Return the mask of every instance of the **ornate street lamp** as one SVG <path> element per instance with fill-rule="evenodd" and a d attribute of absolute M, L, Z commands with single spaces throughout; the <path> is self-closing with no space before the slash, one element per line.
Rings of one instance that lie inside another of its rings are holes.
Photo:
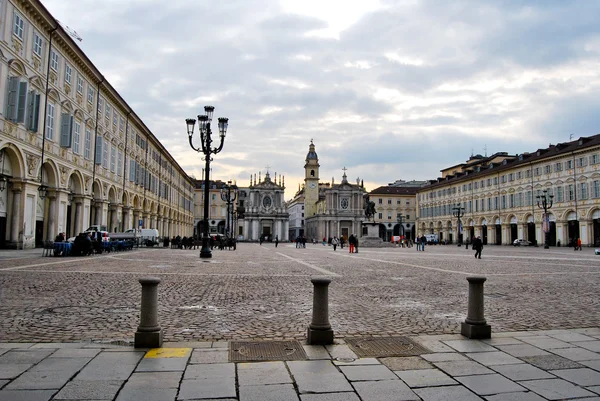
<path fill-rule="evenodd" d="M 229 238 L 233 237 L 231 234 L 231 229 L 233 225 L 233 203 L 237 197 L 237 192 L 234 190 L 232 195 L 232 181 L 230 180 L 221 189 L 221 199 L 226 202 L 227 208 L 227 214 L 226 231 Z M 231 221 L 231 226 L 229 225 Z"/>
<path fill-rule="evenodd" d="M 401 235 L 399 236 L 404 236 L 404 225 L 403 227 L 404 218 L 405 216 L 400 213 L 398 213 L 397 216 L 397 223 L 399 224 L 402 231 L 398 233 Z"/>
<path fill-rule="evenodd" d="M 39 195 L 41 199 L 45 199 L 46 195 L 47 197 L 48 190 L 48 186 L 41 184 L 38 188 Z"/>
<path fill-rule="evenodd" d="M 209 224 L 208 226 L 210 179 L 210 162 L 212 161 L 211 154 L 217 154 L 222 150 L 228 125 L 228 118 L 218 118 L 218 125 L 220 140 L 219 146 L 215 148 L 212 147 L 212 136 L 211 123 L 214 110 L 214 106 L 205 106 L 204 110 L 206 114 L 202 115 L 198 115 L 199 129 L 200 134 L 201 146 L 196 148 L 193 144 L 193 134 L 195 123 L 195 119 L 186 119 L 188 137 L 191 148 L 198 152 L 204 153 L 205 167 L 204 200 L 204 231 L 202 241 L 202 248 L 200 254 L 200 258 L 212 258 L 212 253 L 209 246 Z"/>
<path fill-rule="evenodd" d="M 552 207 L 553 203 L 553 195 L 548 195 L 548 190 L 543 190 L 543 194 L 536 196 L 537 201 L 537 205 L 539 208 L 544 210 L 544 214 L 542 218 L 544 232 L 545 234 L 544 249 L 549 249 L 549 221 L 548 210 Z"/>
<path fill-rule="evenodd" d="M 457 218 L 458 219 L 457 230 L 457 236 L 458 246 L 462 246 L 462 236 L 461 232 L 462 230 L 461 219 L 464 215 L 464 210 L 466 209 L 459 204 L 452 208 L 453 212 L 453 216 Z"/>

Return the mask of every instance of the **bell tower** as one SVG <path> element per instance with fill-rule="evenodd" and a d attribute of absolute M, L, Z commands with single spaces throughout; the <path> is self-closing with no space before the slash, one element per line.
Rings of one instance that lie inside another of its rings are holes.
<path fill-rule="evenodd" d="M 316 204 L 318 200 L 319 192 L 319 167 L 318 158 L 312 138 L 309 147 L 309 151 L 306 157 L 305 164 L 305 191 L 304 189 L 305 197 L 304 203 L 305 205 L 305 218 L 313 216 L 316 214 Z"/>

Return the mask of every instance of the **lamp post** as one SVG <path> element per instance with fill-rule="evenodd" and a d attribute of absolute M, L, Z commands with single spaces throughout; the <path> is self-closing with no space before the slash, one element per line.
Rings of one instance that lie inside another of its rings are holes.
<path fill-rule="evenodd" d="M 399 231 L 400 236 L 404 236 L 404 228 L 403 224 L 404 220 L 404 215 L 403 215 L 400 213 L 398 213 L 397 216 L 397 222 L 400 226 L 401 230 L 401 232 Z"/>
<path fill-rule="evenodd" d="M 461 232 L 462 230 L 461 219 L 464 215 L 464 210 L 466 209 L 459 204 L 458 204 L 452 209 L 453 211 L 453 216 L 457 218 L 458 219 L 457 230 L 457 236 L 458 246 L 462 246 L 462 236 Z"/>
<path fill-rule="evenodd" d="M 231 234 L 231 228 L 233 225 L 233 203 L 237 197 L 237 192 L 234 190 L 232 195 L 231 187 L 232 181 L 228 181 L 226 186 L 225 184 L 221 189 L 221 199 L 226 202 L 227 208 L 227 213 L 226 232 L 228 237 L 230 238 L 234 237 Z"/>
<path fill-rule="evenodd" d="M 193 146 L 193 133 L 196 119 L 186 119 L 188 137 L 191 148 L 198 152 L 204 153 L 205 167 L 204 200 L 204 231 L 202 241 L 202 248 L 200 254 L 200 258 L 212 258 L 212 253 L 209 246 L 209 233 L 208 218 L 209 210 L 210 162 L 212 161 L 211 154 L 217 154 L 222 150 L 228 125 L 228 118 L 218 118 L 218 125 L 220 140 L 220 145 L 214 149 L 212 146 L 212 138 L 211 123 L 214 110 L 214 106 L 205 106 L 204 110 L 206 114 L 202 115 L 198 115 L 199 128 L 201 143 L 200 147 Z"/>
<path fill-rule="evenodd" d="M 543 227 L 545 235 L 544 249 L 549 249 L 549 219 L 547 211 L 552 207 L 553 203 L 553 195 L 548 195 L 548 190 L 543 190 L 543 194 L 536 196 L 537 201 L 537 205 L 539 208 L 544 210 L 544 214 L 542 220 Z"/>

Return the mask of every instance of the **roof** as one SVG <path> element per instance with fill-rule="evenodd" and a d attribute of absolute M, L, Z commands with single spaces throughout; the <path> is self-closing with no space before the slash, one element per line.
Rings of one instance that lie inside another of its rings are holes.
<path fill-rule="evenodd" d="M 386 186 L 382 186 L 375 189 L 368 194 L 373 195 L 403 195 L 414 196 L 421 187 L 402 187 Z"/>

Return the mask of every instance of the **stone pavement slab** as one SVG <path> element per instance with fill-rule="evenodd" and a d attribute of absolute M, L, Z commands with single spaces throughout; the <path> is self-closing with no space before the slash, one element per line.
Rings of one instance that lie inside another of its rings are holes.
<path fill-rule="evenodd" d="M 581 386 L 600 386 L 600 372 L 587 368 L 581 368 L 579 369 L 573 369 L 555 370 L 548 372 L 550 373 L 571 382 Z"/>
<path fill-rule="evenodd" d="M 574 398 L 591 397 L 596 395 L 596 394 L 581 388 L 567 381 L 560 379 L 545 379 L 543 380 L 521 381 L 519 384 L 531 390 L 549 400 L 558 400 Z"/>
<path fill-rule="evenodd" d="M 113 380 L 92 381 L 74 380 L 66 384 L 55 397 L 54 400 L 113 400 L 123 383 L 123 381 Z"/>
<path fill-rule="evenodd" d="M 85 349 L 59 348 L 54 353 L 49 356 L 49 358 L 87 358 L 91 359 L 98 355 L 101 351 L 101 349 Z"/>
<path fill-rule="evenodd" d="M 528 344 L 519 344 L 517 345 L 500 345 L 496 347 L 502 351 L 519 358 L 524 357 L 535 356 L 552 355 L 546 351 Z"/>
<path fill-rule="evenodd" d="M 201 349 L 194 349 L 191 356 L 190 362 L 191 364 L 212 363 L 228 363 L 228 351 L 225 349 L 213 349 L 203 348 Z"/>
<path fill-rule="evenodd" d="M 422 370 L 417 370 L 399 371 L 395 372 L 410 388 L 420 387 L 428 387 L 452 385 L 458 384 L 456 381 L 444 373 L 436 369 L 426 369 Z"/>
<path fill-rule="evenodd" d="M 24 391 L 20 390 L 2 390 L 0 393 L 0 401 L 49 401 L 56 392 L 56 390 L 28 390 Z"/>
<path fill-rule="evenodd" d="M 451 376 L 465 376 L 469 375 L 490 374 L 494 373 L 493 371 L 478 363 L 473 361 L 451 361 L 447 362 L 434 362 L 434 365 L 445 372 Z"/>
<path fill-rule="evenodd" d="M 482 342 L 493 346 L 504 345 L 516 345 L 523 344 L 523 342 L 512 337 L 497 337 L 493 337 L 490 339 L 479 340 L 482 341 Z M 495 333 L 494 332 L 494 336 L 497 334 Z"/>
<path fill-rule="evenodd" d="M 518 337 L 517 339 L 541 349 L 548 350 L 559 348 L 569 348 L 574 346 L 569 343 L 562 341 L 552 337 L 546 336 L 530 336 L 526 337 Z"/>
<path fill-rule="evenodd" d="M 353 381 L 380 380 L 394 380 L 398 377 L 384 365 L 368 365 L 366 366 L 340 366 L 340 369 L 344 374 L 348 380 Z"/>
<path fill-rule="evenodd" d="M 466 388 L 462 386 L 450 386 L 448 387 L 435 387 L 415 389 L 416 394 L 420 396 L 423 401 L 459 401 L 481 401 L 482 399 Z"/>
<path fill-rule="evenodd" d="M 184 376 L 184 380 L 191 379 L 211 379 L 223 377 L 235 377 L 235 363 L 220 363 L 218 364 L 194 365 L 188 365 L 185 371 Z"/>
<path fill-rule="evenodd" d="M 420 357 L 388 357 L 384 358 L 380 358 L 380 361 L 392 371 L 412 370 L 423 369 L 431 369 L 433 366 L 427 361 Z"/>
<path fill-rule="evenodd" d="M 545 399 L 533 392 L 516 392 L 514 393 L 506 393 L 498 395 L 484 397 L 488 401 L 545 401 Z"/>
<path fill-rule="evenodd" d="M 279 401 L 283 400 L 290 401 L 299 401 L 299 398 L 292 384 L 275 384 L 271 385 L 243 386 L 239 388 L 240 401 Z"/>
<path fill-rule="evenodd" d="M 356 393 L 352 392 L 353 393 L 347 392 L 342 392 L 340 393 L 336 393 L 314 394 L 304 394 L 300 396 L 301 401 L 360 401 Z"/>
<path fill-rule="evenodd" d="M 74 379 L 81 380 L 127 380 L 143 356 L 144 352 L 102 352 L 89 362 L 77 375 Z"/>
<path fill-rule="evenodd" d="M 331 355 L 331 359 L 344 359 L 349 358 L 354 359 L 358 359 L 358 357 L 351 349 L 348 345 L 344 344 L 336 344 L 332 345 L 327 345 L 326 348 L 330 355 Z"/>
<path fill-rule="evenodd" d="M 34 350 L 30 351 L 24 350 L 10 350 L 10 351 L 0 356 L 0 365 L 7 364 L 36 364 L 38 363 L 53 353 L 56 350 Z"/>
<path fill-rule="evenodd" d="M 448 340 L 442 342 L 455 350 L 459 352 L 483 352 L 498 351 L 495 348 L 487 344 L 477 340 Z"/>
<path fill-rule="evenodd" d="M 325 347 L 320 345 L 309 345 L 303 344 L 303 347 L 306 353 L 309 360 L 327 359 L 327 360 L 331 359 L 331 357 L 329 353 Z"/>
<path fill-rule="evenodd" d="M 260 362 L 258 363 L 239 363 L 237 366 L 238 381 L 240 386 L 264 385 L 279 384 L 284 384 L 293 382 L 288 372 L 284 362 Z"/>
<path fill-rule="evenodd" d="M 176 398 L 178 390 L 177 388 L 154 388 L 150 389 L 144 388 L 138 388 L 124 387 L 119 393 L 115 401 L 174 401 Z"/>
<path fill-rule="evenodd" d="M 600 360 L 600 353 L 596 353 L 582 348 L 566 348 L 564 349 L 553 349 L 552 351 L 553 353 L 576 362 L 582 361 L 595 360 Z"/>
<path fill-rule="evenodd" d="M 334 365 L 339 366 L 348 366 L 371 365 L 379 365 L 382 363 L 376 358 L 358 358 L 360 359 L 350 360 L 352 359 L 346 360 L 334 360 L 332 361 Z"/>
<path fill-rule="evenodd" d="M 430 362 L 436 362 L 459 361 L 468 361 L 468 358 L 461 354 L 456 352 L 451 353 L 441 353 L 427 354 L 421 355 L 422 358 Z"/>
<path fill-rule="evenodd" d="M 600 352 L 600 343 L 599 339 L 594 341 L 577 342 L 576 345 L 578 346 L 594 352 Z"/>
<path fill-rule="evenodd" d="M 555 338 L 559 340 L 571 343 L 593 341 L 594 337 L 583 334 L 565 330 L 564 332 L 560 333 L 548 334 L 548 336 Z"/>
<path fill-rule="evenodd" d="M 187 365 L 188 357 L 184 358 L 145 358 L 141 360 L 135 369 L 136 372 L 158 372 L 162 371 L 166 372 L 171 371 L 184 371 Z"/>
<path fill-rule="evenodd" d="M 140 373 L 133 373 L 126 383 L 124 388 L 144 388 L 148 389 L 157 388 L 173 388 L 177 389 L 183 376 L 183 372 L 142 372 Z"/>
<path fill-rule="evenodd" d="M 322 360 L 317 360 L 313 361 L 294 361 L 286 362 L 301 394 L 304 393 L 318 393 L 337 392 L 352 391 L 352 387 L 348 381 L 330 361 Z"/>
<path fill-rule="evenodd" d="M 597 371 L 600 371 L 600 360 L 593 360 L 589 361 L 581 361 L 579 365 L 578 363 L 578 367 L 582 367 L 580 366 L 583 365 L 591 368 Z"/>
<path fill-rule="evenodd" d="M 419 401 L 419 398 L 406 384 L 399 380 L 385 380 L 381 381 L 366 381 L 353 383 L 353 385 L 361 399 L 364 401 L 410 401 L 412 400 Z"/>
<path fill-rule="evenodd" d="M 33 366 L 32 364 L 0 364 L 0 379 L 12 379 L 16 378 Z"/>
<path fill-rule="evenodd" d="M 466 356 L 485 366 L 503 365 L 523 363 L 521 360 L 514 357 L 505 353 L 500 351 L 494 352 L 487 352 L 471 353 L 467 353 Z"/>
<path fill-rule="evenodd" d="M 543 370 L 529 364 L 521 363 L 522 364 L 508 365 L 499 365 L 490 367 L 495 371 L 512 380 L 525 380 L 546 379 L 555 378 L 554 376 Z"/>
<path fill-rule="evenodd" d="M 541 356 L 522 357 L 519 358 L 525 362 L 545 370 L 565 369 L 570 368 L 578 368 L 583 366 L 578 363 L 562 357 L 555 355 L 543 355 Z"/>
<path fill-rule="evenodd" d="M 190 400 L 212 398 L 224 398 L 229 397 L 236 398 L 235 377 L 213 377 L 211 378 L 202 378 L 185 380 L 182 380 L 177 400 Z"/>
<path fill-rule="evenodd" d="M 481 375 L 457 377 L 455 379 L 463 384 L 463 385 L 479 395 L 491 395 L 501 393 L 507 393 L 512 392 L 525 391 L 525 388 L 506 378 L 498 374 L 490 374 L 488 375 Z"/>

